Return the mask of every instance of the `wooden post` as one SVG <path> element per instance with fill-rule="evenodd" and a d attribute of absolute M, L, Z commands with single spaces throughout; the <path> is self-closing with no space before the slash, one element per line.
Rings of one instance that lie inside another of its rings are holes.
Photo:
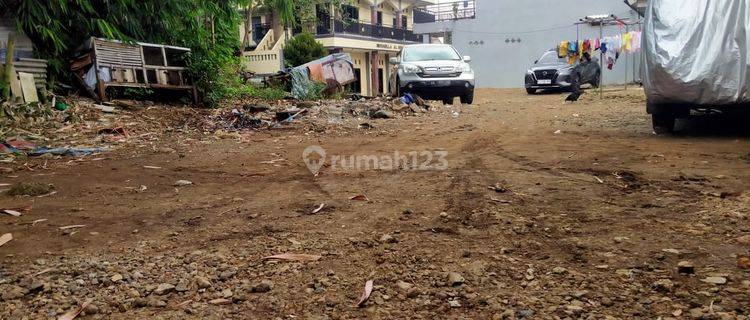
<path fill-rule="evenodd" d="M 11 30 L 8 35 L 7 49 L 5 65 L 4 70 L 4 79 L 2 79 L 4 86 L 2 96 L 5 100 L 9 100 L 10 96 L 10 85 L 13 77 L 15 77 L 15 72 L 13 67 L 14 63 L 13 59 L 14 55 L 14 49 L 15 33 Z"/>

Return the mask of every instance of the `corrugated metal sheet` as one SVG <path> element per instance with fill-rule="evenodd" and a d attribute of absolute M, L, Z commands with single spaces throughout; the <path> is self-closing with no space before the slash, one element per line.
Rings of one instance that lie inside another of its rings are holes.
<path fill-rule="evenodd" d="M 35 83 L 37 88 L 43 88 L 46 86 L 47 76 L 47 60 L 24 58 L 20 58 L 19 60 L 14 62 L 14 67 L 17 72 L 31 73 L 34 77 Z"/>

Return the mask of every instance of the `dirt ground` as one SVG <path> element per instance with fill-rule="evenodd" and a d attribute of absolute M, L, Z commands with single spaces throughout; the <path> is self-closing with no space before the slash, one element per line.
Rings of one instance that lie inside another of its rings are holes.
<path fill-rule="evenodd" d="M 152 144 L 126 146 L 94 157 L 30 160 L 45 163 L 45 169 L 5 173 L 0 183 L 35 182 L 54 184 L 57 193 L 44 197 L 0 196 L 0 208 L 33 207 L 21 216 L 0 215 L 0 234 L 12 233 L 14 239 L 0 248 L 0 319 L 47 319 L 57 317 L 91 298 L 80 319 L 648 319 L 750 319 L 750 197 L 750 118 L 706 116 L 682 123 L 683 131 L 675 136 L 653 136 L 641 89 L 606 92 L 602 101 L 590 91 L 578 103 L 563 103 L 563 93 L 527 95 L 521 90 L 480 89 L 475 106 L 434 106 L 430 112 L 417 116 L 340 123 L 331 118 L 313 126 L 295 122 L 288 128 L 243 133 L 242 139 L 217 139 L 214 135 L 168 132 Z M 318 145 L 330 156 L 405 154 L 414 151 L 448 152 L 446 170 L 352 169 L 326 164 L 315 177 L 302 160 L 303 149 Z M 263 257 L 284 253 L 320 255 L 320 260 L 305 262 L 271 260 Z M 361 308 L 356 306 L 368 280 L 373 280 L 375 290 Z M 193 185 L 175 186 L 176 180 L 189 180 Z M 367 122 L 375 128 L 363 129 L 357 122 Z M 362 193 L 367 201 L 351 200 Z"/>

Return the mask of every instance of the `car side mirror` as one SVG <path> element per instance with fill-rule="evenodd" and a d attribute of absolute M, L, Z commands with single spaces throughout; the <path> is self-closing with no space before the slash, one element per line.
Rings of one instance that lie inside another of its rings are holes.
<path fill-rule="evenodd" d="M 394 57 L 392 57 L 389 59 L 389 63 L 393 65 L 398 65 L 399 63 L 399 62 L 398 58 Z"/>
<path fill-rule="evenodd" d="M 470 63 L 472 59 L 471 58 L 471 57 L 467 55 L 468 56 L 464 56 L 463 58 L 463 61 L 467 63 Z"/>

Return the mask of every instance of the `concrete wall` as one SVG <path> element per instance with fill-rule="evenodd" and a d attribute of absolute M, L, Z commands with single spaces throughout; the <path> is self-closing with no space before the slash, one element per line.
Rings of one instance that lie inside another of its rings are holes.
<path fill-rule="evenodd" d="M 415 33 L 437 33 L 444 29 L 453 31 L 453 44 L 462 54 L 472 56 L 478 87 L 487 87 L 510 88 L 523 87 L 525 71 L 547 50 L 553 48 L 562 40 L 576 40 L 577 28 L 573 24 L 588 15 L 607 14 L 614 14 L 621 18 L 629 18 L 633 21 L 638 21 L 638 15 L 621 0 L 476 0 L 476 19 L 468 19 L 414 25 Z M 613 70 L 602 69 L 605 84 L 624 83 L 626 74 L 625 57 L 621 56 Z M 599 37 L 599 28 L 581 24 L 580 39 Z M 629 55 L 628 80 L 633 81 L 633 59 L 639 60 L 637 55 Z M 619 27 L 607 25 L 604 29 L 604 36 L 619 34 Z M 521 39 L 521 42 L 506 42 L 506 39 Z"/>
<path fill-rule="evenodd" d="M 0 18 L 0 49 L 6 48 L 8 37 L 11 31 L 15 30 L 15 27 L 10 19 Z M 29 52 L 33 51 L 33 45 L 31 41 L 25 34 L 16 32 L 15 44 L 14 46 L 16 51 L 22 51 Z"/>
<path fill-rule="evenodd" d="M 393 5 L 393 3 L 386 2 L 381 0 L 376 9 L 383 12 L 383 26 L 393 27 L 393 19 L 397 14 L 398 8 Z M 368 23 L 372 23 L 371 18 L 371 5 L 364 0 L 358 0 L 351 3 L 351 4 L 359 7 L 359 20 Z M 412 7 L 413 1 L 403 1 L 401 5 L 403 10 L 402 15 L 407 16 L 407 28 L 412 28 L 413 24 Z"/>

